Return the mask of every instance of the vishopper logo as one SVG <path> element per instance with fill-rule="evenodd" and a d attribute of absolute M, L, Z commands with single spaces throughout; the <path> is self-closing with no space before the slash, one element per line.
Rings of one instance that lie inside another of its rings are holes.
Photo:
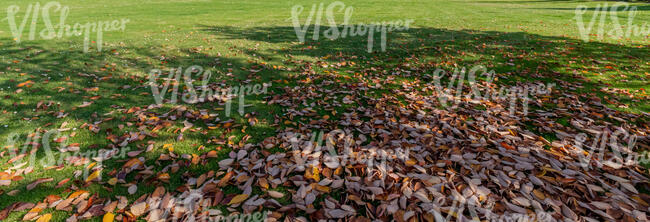
<path fill-rule="evenodd" d="M 608 3 L 602 4 L 598 4 L 593 10 L 583 5 L 576 6 L 574 18 L 578 27 L 582 40 L 588 43 L 591 35 L 596 34 L 598 40 L 603 40 L 606 35 L 619 38 L 634 36 L 648 36 L 650 33 L 650 27 L 647 22 L 640 25 L 634 23 L 634 19 L 637 13 L 637 6 L 631 6 L 626 2 L 618 2 L 609 7 Z M 624 13 L 627 12 L 627 23 L 622 26 L 618 15 L 619 11 Z M 582 18 L 588 11 L 594 11 L 587 26 Z M 609 14 L 612 25 L 608 27 L 605 23 Z M 593 28 L 596 23 L 598 23 L 597 29 L 594 34 Z"/>
<path fill-rule="evenodd" d="M 446 207 L 441 207 L 447 200 L 447 196 L 440 196 L 436 199 L 428 203 L 429 208 L 428 213 L 431 213 L 436 221 L 443 221 L 448 222 L 455 221 L 459 222 L 470 221 L 483 221 L 498 222 L 511 221 L 532 222 L 536 221 L 541 222 L 556 222 L 557 220 L 552 217 L 552 213 L 539 210 L 535 212 L 526 214 L 516 213 L 507 213 L 499 215 L 500 214 L 493 213 L 494 203 L 492 202 L 488 202 L 481 204 L 476 196 L 466 198 L 455 190 L 452 190 L 451 198 L 452 202 L 450 206 Z M 442 212 L 445 212 L 447 216 L 443 216 Z"/>
<path fill-rule="evenodd" d="M 109 21 L 89 22 L 84 24 L 76 23 L 73 26 L 65 23 L 71 9 L 67 6 L 62 6 L 59 2 L 53 1 L 42 5 L 38 2 L 30 4 L 26 7 L 24 17 L 18 22 L 17 14 L 21 11 L 21 7 L 17 5 L 12 5 L 7 8 L 7 19 L 12 35 L 17 43 L 21 42 L 27 24 L 29 23 L 29 31 L 28 40 L 34 40 L 39 37 L 45 40 L 58 39 L 65 37 L 84 35 L 83 50 L 86 54 L 89 50 L 91 41 L 91 33 L 95 34 L 95 40 L 97 47 L 97 51 L 101 51 L 103 46 L 103 33 L 106 31 L 124 31 L 126 23 L 130 22 L 130 19 L 125 19 Z M 58 12 L 59 13 L 58 24 L 53 23 L 54 19 L 49 16 Z M 44 26 L 40 31 L 38 26 L 39 16 L 41 16 Z"/>
<path fill-rule="evenodd" d="M 640 154 L 635 152 L 635 148 L 637 140 L 637 135 L 628 133 L 626 130 L 620 128 L 613 131 L 605 128 L 604 130 L 594 132 L 595 136 L 591 137 L 584 133 L 577 134 L 574 139 L 575 143 L 574 152 L 578 157 L 581 165 L 585 170 L 590 170 L 592 166 L 592 163 L 598 167 L 606 166 L 618 169 L 622 167 L 647 163 L 649 162 L 648 157 L 646 152 Z M 619 141 L 625 141 L 626 144 L 619 143 Z M 590 146 L 588 140 L 591 140 Z"/>
<path fill-rule="evenodd" d="M 213 209 L 207 209 L 203 207 L 209 204 L 212 200 L 211 198 L 204 198 L 204 195 L 198 190 L 191 190 L 188 192 L 184 192 L 181 196 L 176 198 L 172 197 L 171 203 L 172 207 L 164 206 L 159 206 L 159 208 L 164 208 L 161 214 L 157 214 L 157 208 L 151 208 L 147 210 L 150 212 L 156 212 L 157 219 L 165 219 L 162 221 L 180 222 L 199 221 L 222 222 L 233 222 L 237 221 L 242 222 L 262 222 L 266 221 L 270 212 L 266 211 L 261 212 L 259 211 L 251 213 L 235 213 L 228 215 L 223 215 L 221 211 Z M 202 210 L 207 211 L 207 213 L 201 213 Z"/>
<path fill-rule="evenodd" d="M 360 23 L 356 25 L 351 25 L 350 21 L 353 11 L 353 7 L 346 7 L 343 2 L 337 1 L 328 5 L 324 12 L 324 3 L 317 5 L 313 4 L 309 14 L 302 26 L 299 18 L 304 10 L 303 5 L 296 5 L 292 7 L 291 14 L 291 18 L 295 32 L 300 42 L 305 42 L 305 37 L 308 30 L 312 23 L 312 18 L 314 21 L 314 26 L 312 40 L 318 40 L 320 35 L 320 30 L 323 14 L 325 14 L 326 19 L 330 27 L 322 33 L 325 37 L 332 40 L 342 38 L 367 35 L 367 49 L 368 53 L 372 52 L 374 44 L 374 36 L 375 32 L 380 32 L 381 36 L 381 40 L 380 44 L 382 52 L 386 50 L 387 32 L 408 30 L 410 25 L 414 20 L 410 19 L 393 21 L 386 21 L 367 24 Z M 334 12 L 338 7 L 338 12 L 345 11 L 345 14 L 342 29 L 339 29 L 334 17 Z M 314 14 L 316 17 L 314 20 Z"/>
<path fill-rule="evenodd" d="M 442 78 L 448 75 L 447 71 L 439 68 L 435 70 L 432 77 L 434 82 L 435 88 L 438 94 L 438 100 L 443 107 L 449 107 L 456 108 L 459 103 L 464 99 L 468 100 L 483 101 L 507 101 L 510 114 L 513 115 L 516 110 L 518 101 L 521 101 L 522 111 L 525 116 L 528 112 L 528 104 L 531 96 L 540 95 L 547 95 L 551 93 L 551 89 L 555 84 L 551 83 L 546 85 L 540 84 L 535 85 L 511 86 L 510 88 L 503 86 L 496 90 L 492 88 L 492 83 L 495 78 L 495 71 L 490 69 L 489 73 L 486 67 L 478 65 L 471 68 L 468 73 L 466 67 L 455 68 L 449 77 L 449 81 L 446 88 L 442 86 Z M 477 74 L 485 75 L 487 79 L 483 87 L 477 82 Z M 469 85 L 470 93 L 463 95 L 463 90 L 466 74 Z"/>
<path fill-rule="evenodd" d="M 42 168 L 55 167 L 62 167 L 69 163 L 76 165 L 84 165 L 94 161 L 98 162 L 92 168 L 84 167 L 83 178 L 88 178 L 90 170 L 95 171 L 101 171 L 103 161 L 113 158 L 124 159 L 131 148 L 129 147 L 124 147 L 108 149 L 90 150 L 81 152 L 78 144 L 67 144 L 67 136 L 63 134 L 61 130 L 53 129 L 42 134 L 38 130 L 26 137 L 20 148 L 18 144 L 23 140 L 19 133 L 13 133 L 8 136 L 5 148 L 8 148 L 10 157 L 9 164 L 13 164 L 14 169 L 26 167 L 33 168 L 39 164 Z M 43 157 L 36 157 L 39 150 L 44 153 Z M 53 150 L 52 144 L 58 144 Z M 100 175 L 96 178 L 101 179 Z"/>
<path fill-rule="evenodd" d="M 387 163 L 398 159 L 406 163 L 409 159 L 410 148 L 402 149 L 401 147 L 394 150 L 388 149 L 382 149 L 374 147 L 364 147 L 359 146 L 366 141 L 365 136 L 359 136 L 355 138 L 353 134 L 340 130 L 334 130 L 327 133 L 320 131 L 309 134 L 296 133 L 289 135 L 287 139 L 292 147 L 296 168 L 300 171 L 317 167 L 321 165 L 321 154 L 322 156 L 322 163 L 327 167 L 333 169 L 340 167 L 344 167 L 348 165 L 365 164 L 368 171 L 375 169 L 382 171 L 382 176 L 386 176 L 386 171 L 391 171 L 391 164 Z"/>
<path fill-rule="evenodd" d="M 221 87 L 210 87 L 210 79 L 212 75 L 212 71 L 208 69 L 204 69 L 202 66 L 194 65 L 183 70 L 183 67 L 171 68 L 167 71 L 167 78 L 162 78 L 163 82 L 162 85 L 157 83 L 164 71 L 157 69 L 150 70 L 149 81 L 154 99 L 157 104 L 169 103 L 174 104 L 178 102 L 180 82 L 183 81 L 184 85 L 180 97 L 183 102 L 190 104 L 200 103 L 210 101 L 220 101 L 225 103 L 225 114 L 228 118 L 231 114 L 233 98 L 238 98 L 238 107 L 237 111 L 240 115 L 244 115 L 245 99 L 246 95 L 254 95 L 266 94 L 271 83 Z M 192 75 L 201 76 L 201 85 L 195 87 Z M 167 92 L 172 92 L 168 100 L 164 99 Z"/>

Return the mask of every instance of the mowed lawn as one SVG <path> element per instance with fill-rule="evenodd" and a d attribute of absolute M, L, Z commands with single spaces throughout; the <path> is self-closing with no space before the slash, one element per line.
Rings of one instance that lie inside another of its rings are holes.
<path fill-rule="evenodd" d="M 371 66 L 365 61 L 385 59 L 385 66 L 419 60 L 452 67 L 471 67 L 479 64 L 511 77 L 498 80 L 504 85 L 525 81 L 553 83 L 560 81 L 581 82 L 583 88 L 559 89 L 601 97 L 605 105 L 623 112 L 639 114 L 650 112 L 647 90 L 650 85 L 650 37 L 641 35 L 621 38 L 606 36 L 601 40 L 594 34 L 589 42 L 583 42 L 575 18 L 575 8 L 580 4 L 592 9 L 607 2 L 593 1 L 495 0 L 461 1 L 359 0 L 342 2 L 348 7 L 354 7 L 351 24 L 413 19 L 409 30 L 389 32 L 387 50 L 383 53 L 376 42 L 373 53 L 366 52 L 367 37 L 351 37 L 340 39 L 311 39 L 311 27 L 305 44 L 299 42 L 291 22 L 291 8 L 302 4 L 306 9 L 300 17 L 302 24 L 312 6 L 312 1 L 285 1 L 151 0 L 143 1 L 121 0 L 102 1 L 60 0 L 61 5 L 69 7 L 68 24 L 128 19 L 124 31 L 106 31 L 103 36 L 103 50 L 98 52 L 93 42 L 88 53 L 83 52 L 83 37 L 76 36 L 51 39 L 29 39 L 30 23 L 39 33 L 44 27 L 43 20 L 27 21 L 20 44 L 15 41 L 7 18 L 0 23 L 0 171 L 16 172 L 10 150 L 32 148 L 29 137 L 55 129 L 67 129 L 61 134 L 67 144 L 75 144 L 84 152 L 115 145 L 110 135 L 119 137 L 143 130 L 140 118 L 130 115 L 129 109 L 156 104 L 148 83 L 149 70 L 198 65 L 215 71 L 210 81 L 232 85 L 272 83 L 268 94 L 247 95 L 245 112 L 255 114 L 224 117 L 224 106 L 217 104 L 165 104 L 159 109 L 163 112 L 179 105 L 220 114 L 220 122 L 232 118 L 233 124 L 203 121 L 192 123 L 201 130 L 187 130 L 179 140 L 179 131 L 186 126 L 181 119 L 161 130 L 143 129 L 157 135 L 128 145 L 134 151 L 153 145 L 153 150 L 136 154 L 153 167 L 148 177 L 128 176 L 125 183 L 108 184 L 112 171 L 119 171 L 130 157 L 103 161 L 102 181 L 90 182 L 74 174 L 97 166 L 90 163 L 77 166 L 67 163 L 59 167 L 42 167 L 49 154 L 38 148 L 32 171 L 0 188 L 0 210 L 18 201 L 36 203 L 51 195 L 65 196 L 72 192 L 70 185 L 98 194 L 98 198 L 127 197 L 131 202 L 161 186 L 172 191 L 185 184 L 188 174 L 196 175 L 219 170 L 218 162 L 228 157 L 230 143 L 237 143 L 243 139 L 248 143 L 258 143 L 282 129 L 296 126 L 282 118 L 285 110 L 280 104 L 266 105 L 265 99 L 301 83 L 287 81 L 287 77 L 298 74 L 302 61 L 337 63 L 332 56 L 341 53 L 362 66 Z M 169 175 L 168 182 L 152 182 L 169 163 L 157 160 L 161 154 L 170 152 L 189 155 L 188 165 Z M 21 22 L 28 5 L 45 1 L 0 1 L 2 19 L 6 17 L 6 9 L 12 5 L 21 7 L 16 22 Z M 633 24 L 647 27 L 650 20 L 650 5 L 642 3 L 630 3 L 638 8 Z M 53 221 L 64 221 L 72 212 L 47 209 L 42 213 L 53 213 Z M 215 150 L 219 155 L 200 164 L 190 163 L 193 156 L 201 156 Z M 19 221 L 27 210 L 10 214 L 6 221 Z M 29 190 L 28 185 L 40 178 L 54 178 Z M 226 188 L 226 193 L 235 194 L 240 192 L 236 186 Z M 336 12 L 337 24 L 343 23 L 343 12 Z M 588 23 L 594 10 L 588 10 L 583 19 Z M 627 12 L 619 13 L 621 23 L 627 22 Z M 130 185 L 139 187 L 134 195 L 127 192 Z M 91 131 L 88 124 L 97 124 L 99 131 Z M 288 191 L 279 186 L 276 191 L 291 195 Z M 51 16 L 56 24 L 60 16 L 55 13 Z M 71 178 L 65 185 L 57 186 L 65 178 Z M 226 143 L 207 143 L 215 138 Z M 341 73 L 357 71 L 343 67 Z M 612 19 L 606 19 L 605 24 L 611 27 Z M 329 69 L 319 65 L 316 71 Z M 52 148 L 61 144 L 52 141 Z M 232 107 L 240 106 L 237 99 Z M 291 202 L 286 197 L 281 203 Z M 91 34 L 91 41 L 98 40 Z M 543 73 L 538 76 L 529 73 Z"/>

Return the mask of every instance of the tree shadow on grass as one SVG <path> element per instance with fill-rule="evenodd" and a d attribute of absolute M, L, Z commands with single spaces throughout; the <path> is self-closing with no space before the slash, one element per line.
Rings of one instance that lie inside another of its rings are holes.
<path fill-rule="evenodd" d="M 610 86 L 645 87 L 649 77 L 642 72 L 649 70 L 647 64 L 649 54 L 647 46 L 625 46 L 594 42 L 587 42 L 561 37 L 550 37 L 520 32 L 506 32 L 425 28 L 412 28 L 408 31 L 388 33 L 386 51 L 382 51 L 376 34 L 372 52 L 368 53 L 368 36 L 358 36 L 339 39 L 313 39 L 313 32 L 307 32 L 305 43 L 298 43 L 294 27 L 266 27 L 240 28 L 225 26 L 203 26 L 203 30 L 225 40 L 248 40 L 255 44 L 261 42 L 277 46 L 260 50 L 239 47 L 238 50 L 252 57 L 292 60 L 296 57 L 329 63 L 354 62 L 359 65 L 350 70 L 381 77 L 383 71 L 400 72 L 415 78 L 423 78 L 439 67 L 450 71 L 453 67 L 483 65 L 498 72 L 503 85 L 536 80 L 554 83 L 559 81 L 580 82 L 584 87 L 582 91 L 618 99 L 621 104 L 635 105 L 641 103 L 616 93 L 600 92 L 601 88 Z M 263 75 L 259 81 L 266 81 L 281 77 L 278 71 L 265 68 L 260 72 L 248 70 L 253 66 L 259 71 L 262 65 L 240 59 L 222 57 L 190 49 L 182 49 L 174 52 L 144 47 L 126 48 L 86 54 L 78 50 L 61 51 L 36 45 L 23 44 L 5 49 L 1 54 L 9 59 L 2 71 L 0 88 L 6 89 L 2 103 L 2 110 L 6 111 L 0 118 L 9 124 L 0 134 L 3 143 L 10 132 L 18 132 L 23 137 L 37 129 L 56 129 L 65 121 L 71 122 L 72 127 L 103 120 L 99 134 L 81 128 L 80 136 L 69 141 L 79 143 L 83 150 L 97 149 L 89 147 L 97 144 L 100 149 L 113 143 L 104 137 L 110 134 L 122 135 L 130 131 L 139 131 L 138 126 L 119 129 L 119 125 L 132 121 L 133 116 L 120 112 L 107 116 L 103 115 L 119 108 L 143 107 L 155 102 L 147 85 L 147 72 L 153 68 L 186 67 L 193 65 L 214 66 L 226 73 L 232 68 L 233 75 L 220 77 L 231 84 L 241 84 L 257 75 Z M 25 185 L 38 178 L 50 176 L 50 172 L 37 169 L 39 173 L 26 175 L 24 180 L 18 182 L 1 194 L 0 209 L 16 201 L 40 202 L 47 194 L 64 192 L 64 188 L 52 189 L 53 185 L 69 174 L 57 173 L 54 181 L 39 186 L 32 192 L 25 191 Z M 204 167 L 186 168 L 171 177 L 172 183 L 160 184 L 147 180 L 137 181 L 142 188 L 138 194 L 150 192 L 155 185 L 163 185 L 170 191 L 184 184 L 184 171 L 194 175 L 216 168 L 216 161 L 212 161 Z M 153 140 L 159 150 L 162 144 L 176 141 L 172 130 L 156 138 L 148 138 L 132 145 L 141 148 L 149 140 Z M 202 142 L 213 136 L 220 136 L 224 133 L 219 130 L 208 134 L 186 133 L 185 140 Z M 621 74 L 627 77 L 616 77 L 615 81 L 601 82 L 592 77 L 597 72 L 599 76 Z M 119 170 L 124 162 L 117 160 L 106 162 L 105 171 Z M 258 130 L 248 134 L 256 135 L 256 141 L 264 138 L 258 132 L 273 132 L 273 127 L 261 125 Z M 113 192 L 101 193 L 106 197 L 127 193 L 126 188 L 118 185 Z M 192 153 L 197 149 L 191 144 L 176 147 L 183 152 Z M 267 119 L 272 119 L 273 113 L 267 111 L 272 108 L 259 105 Z M 5 193 L 13 189 L 21 189 L 19 196 L 9 197 Z M 214 109 L 209 104 L 188 107 L 195 109 Z M 32 87 L 23 86 L 18 93 L 17 85 L 32 80 Z M 170 109 L 171 105 L 157 110 L 156 116 Z M 250 98 L 250 102 L 261 102 L 263 96 Z M 236 122 L 247 123 L 245 118 L 234 116 Z M 47 108 L 38 108 L 41 101 L 51 105 Z M 56 118 L 62 109 L 66 118 Z M 183 128 L 181 119 L 173 127 Z M 102 190 L 102 185 L 94 185 L 93 189 Z M 93 101 L 91 105 L 84 107 L 77 106 Z M 637 108 L 647 112 L 648 106 Z M 150 159 L 148 164 L 155 165 L 155 160 Z M 330 27 L 321 27 L 324 31 Z M 205 127 L 203 123 L 196 124 Z"/>
<path fill-rule="evenodd" d="M 67 138 L 67 144 L 77 143 L 82 154 L 120 146 L 107 138 L 111 135 L 122 137 L 132 132 L 143 132 L 152 133 L 152 126 L 138 124 L 139 117 L 124 111 L 136 107 L 144 108 L 156 102 L 148 85 L 150 69 L 185 68 L 196 65 L 221 71 L 213 73 L 210 84 L 217 81 L 230 87 L 267 81 L 253 78 L 248 70 L 257 65 L 237 58 L 224 58 L 190 49 L 177 49 L 170 51 L 145 47 L 128 47 L 85 53 L 80 50 L 51 48 L 25 42 L 19 45 L 8 39 L 0 40 L 5 47 L 0 53 L 4 59 L 0 75 L 1 100 L 0 113 L 0 145 L 1 158 L 0 171 L 5 171 L 16 164 L 29 159 L 29 156 L 11 164 L 7 163 L 11 157 L 7 151 L 18 148 L 19 152 L 24 147 L 31 150 L 27 136 L 38 132 L 41 136 L 48 130 L 70 128 L 61 134 Z M 39 162 L 47 157 L 41 145 L 35 155 L 34 172 L 22 175 L 23 179 L 14 181 L 8 186 L 0 186 L 0 210 L 18 201 L 37 203 L 50 194 L 65 196 L 72 191 L 67 188 L 73 183 L 78 187 L 96 192 L 102 197 L 127 196 L 131 200 L 140 196 L 129 195 L 125 187 L 93 184 L 88 188 L 82 178 L 73 178 L 74 171 L 83 170 L 86 165 L 74 166 L 66 162 L 63 169 L 45 169 Z M 161 164 L 156 163 L 157 155 L 163 153 L 161 146 L 166 143 L 174 143 L 178 153 L 192 153 L 201 154 L 217 148 L 217 144 L 205 144 L 210 138 L 235 136 L 236 141 L 247 135 L 236 130 L 218 128 L 205 133 L 188 131 L 184 133 L 183 139 L 179 142 L 177 130 L 183 128 L 185 118 L 180 118 L 170 126 L 155 132 L 156 136 L 129 143 L 130 151 L 144 150 L 149 141 L 157 148 L 151 152 L 144 152 L 138 156 L 148 155 L 147 164 L 162 169 Z M 213 159 L 201 166 L 186 166 L 176 174 L 170 174 L 170 184 L 155 183 L 151 180 L 136 180 L 132 178 L 128 182 L 135 182 L 140 188 L 138 194 L 150 193 L 158 184 L 171 191 L 185 184 L 188 175 L 196 175 L 218 168 L 217 161 Z M 219 115 L 222 120 L 233 119 L 236 124 L 248 124 L 248 120 L 233 110 L 231 117 L 225 117 L 224 111 L 213 111 L 217 108 L 223 109 L 223 104 L 211 103 L 188 104 L 180 102 L 179 104 L 165 104 L 160 108 L 150 111 L 149 115 L 160 116 L 177 106 L 186 106 L 190 110 L 208 110 Z M 257 111 L 261 118 L 267 118 L 273 113 L 258 111 L 270 109 L 262 103 L 267 95 L 245 96 L 245 104 L 253 104 L 245 112 Z M 120 171 L 127 158 L 104 160 L 104 172 Z M 272 128 L 262 125 L 248 127 L 248 134 L 273 132 Z M 31 191 L 25 187 L 37 179 L 51 177 L 55 180 L 40 185 Z M 50 141 L 55 157 L 63 155 L 57 149 L 59 144 Z M 99 132 L 91 132 L 87 126 L 82 129 L 83 124 L 97 124 Z M 55 188 L 56 184 L 68 177 L 72 180 L 60 188 Z M 207 128 L 206 122 L 191 120 L 196 127 Z M 220 152 L 221 158 L 227 155 L 229 149 L 226 145 Z M 10 138 L 15 134 L 18 138 L 14 145 L 10 144 Z M 19 191 L 17 195 L 11 197 L 8 193 L 15 190 Z M 262 141 L 263 137 L 254 137 L 251 142 Z M 197 75 L 192 78 L 198 82 L 203 77 Z M 238 107 L 239 103 L 236 99 L 231 107 Z M 205 145 L 204 150 L 197 150 L 198 145 Z M 232 70 L 231 75 L 224 75 L 228 70 Z M 68 126 L 61 127 L 64 121 Z"/>
<path fill-rule="evenodd" d="M 386 51 L 381 51 L 379 44 L 379 34 L 375 32 L 373 52 L 367 53 L 368 39 L 367 35 L 342 38 L 332 40 L 323 38 L 322 32 L 317 40 L 313 40 L 313 26 L 308 29 L 304 43 L 299 42 L 293 27 L 263 27 L 241 28 L 226 26 L 203 26 L 203 31 L 214 34 L 218 39 L 239 39 L 283 45 L 282 49 L 272 49 L 254 52 L 263 56 L 306 56 L 329 62 L 353 61 L 360 65 L 356 71 L 384 66 L 389 70 L 398 68 L 406 62 L 415 58 L 423 60 L 411 65 L 410 69 L 418 71 L 411 74 L 420 77 L 432 73 L 437 68 L 452 68 L 456 66 L 464 66 L 483 65 L 502 74 L 502 83 L 511 84 L 522 81 L 532 81 L 539 80 L 553 83 L 559 80 L 571 82 L 579 81 L 585 87 L 580 91 L 616 98 L 622 105 L 635 106 L 636 111 L 649 112 L 650 108 L 637 98 L 632 99 L 622 94 L 602 93 L 600 89 L 613 86 L 640 89 L 648 86 L 648 66 L 646 62 L 650 57 L 650 50 L 647 45 L 629 46 L 597 42 L 588 42 L 564 37 L 544 36 L 521 32 L 508 32 L 427 28 L 412 28 L 406 31 L 388 33 Z M 320 26 L 321 32 L 332 27 Z M 597 79 L 602 77 L 607 77 L 605 82 Z"/>
<path fill-rule="evenodd" d="M 613 2 L 611 3 L 607 2 L 607 4 L 610 4 L 610 6 L 605 7 L 591 7 L 585 8 L 582 10 L 591 11 L 621 11 L 629 11 L 632 9 L 624 6 L 626 5 L 621 5 L 617 7 L 611 6 L 618 3 Z M 650 10 L 650 5 L 632 5 L 636 10 L 637 11 L 646 11 Z M 559 10 L 568 10 L 573 11 L 577 9 L 575 8 L 535 8 L 538 9 Z"/>
<path fill-rule="evenodd" d="M 480 1 L 476 3 L 502 3 L 513 4 L 532 3 L 553 3 L 560 2 L 564 3 L 569 2 L 593 2 L 595 1 L 577 0 L 530 0 L 526 1 Z M 622 1 L 624 2 L 637 3 L 650 2 L 650 1 L 646 0 L 640 0 L 638 1 L 632 0 L 630 1 Z M 616 2 L 622 2 L 620 1 L 601 1 L 599 2 L 607 3 L 616 4 Z M 566 8 L 566 10 L 575 10 L 575 8 L 571 9 L 572 8 Z M 564 8 L 559 8 L 559 10 L 564 10 Z M 645 5 L 641 7 L 645 8 Z M 555 9 L 557 8 L 553 8 L 551 9 Z M 643 9 L 646 10 L 648 9 Z"/>
<path fill-rule="evenodd" d="M 106 114 L 118 108 L 128 108 L 156 103 L 148 83 L 150 70 L 155 69 L 165 70 L 180 67 L 184 70 L 193 65 L 209 68 L 217 66 L 214 62 L 218 59 L 220 64 L 230 64 L 216 69 L 232 69 L 235 75 L 225 76 L 220 73 L 213 73 L 212 78 L 220 78 L 229 84 L 241 84 L 250 76 L 240 70 L 250 68 L 251 64 L 240 59 L 217 57 L 188 49 L 180 49 L 175 55 L 168 51 L 150 49 L 145 47 L 123 48 L 111 51 L 84 53 L 80 50 L 62 51 L 58 49 L 47 49 L 35 44 L 21 44 L 0 51 L 5 61 L 4 67 L 1 71 L 0 78 L 4 77 L 5 81 L 0 82 L 0 87 L 5 94 L 1 102 L 2 109 L 8 113 L 17 112 L 11 117 L 2 114 L 10 124 L 4 130 L 9 131 L 18 130 L 20 125 L 13 124 L 22 121 L 39 120 L 33 122 L 54 122 L 62 115 L 89 120 L 90 116 Z M 11 40 L 4 40 L 4 45 L 13 45 Z M 192 76 L 196 81 L 202 76 Z M 93 102 L 86 107 L 83 102 Z M 187 54 L 190 56 L 182 56 L 178 54 Z"/>
<path fill-rule="evenodd" d="M 526 1 L 479 1 L 476 3 L 492 3 L 490 4 L 499 3 L 516 4 L 531 3 L 545 3 L 564 2 L 587 2 L 589 1 L 585 1 L 567 0 L 530 0 Z"/>

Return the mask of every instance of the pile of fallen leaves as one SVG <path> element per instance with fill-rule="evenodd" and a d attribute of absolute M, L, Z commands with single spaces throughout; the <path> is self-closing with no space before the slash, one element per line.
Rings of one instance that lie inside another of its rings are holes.
<path fill-rule="evenodd" d="M 402 67 L 382 72 L 372 68 L 343 74 L 331 69 L 321 73 L 311 66 L 330 67 L 353 66 L 353 63 L 323 64 L 306 62 L 290 79 L 296 86 L 274 85 L 279 93 L 268 96 L 266 103 L 283 107 L 283 115 L 275 118 L 276 134 L 264 137 L 261 143 L 249 143 L 250 138 L 262 135 L 249 135 L 236 142 L 230 137 L 216 136 L 205 143 L 226 146 L 231 149 L 226 158 L 219 159 L 215 149 L 201 154 L 176 154 L 171 143 L 160 148 L 148 143 L 129 153 L 121 168 L 103 174 L 100 166 L 89 166 L 91 174 L 81 183 L 59 182 L 72 193 L 66 196 L 51 195 L 37 203 L 15 203 L 0 211 L 0 219 L 5 219 L 10 212 L 31 209 L 22 219 L 48 221 L 52 215 L 39 213 L 48 208 L 71 212 L 69 222 L 103 216 L 104 221 L 134 221 L 138 219 L 153 221 L 204 219 L 220 215 L 268 211 L 267 220 L 312 221 L 324 219 L 359 221 L 435 221 L 440 218 L 492 220 L 500 215 L 547 213 L 555 220 L 594 221 L 646 221 L 650 205 L 650 196 L 640 191 L 650 189 L 647 170 L 637 163 L 610 166 L 595 159 L 580 159 L 587 150 L 576 141 L 578 133 L 624 130 L 638 136 L 638 148 L 647 149 L 650 130 L 646 114 L 623 113 L 607 108 L 599 98 L 576 94 L 566 89 L 579 87 L 579 83 L 562 82 L 550 96 L 541 95 L 530 98 L 531 110 L 510 112 L 509 100 L 497 98 L 491 101 L 456 98 L 457 106 L 447 107 L 441 104 L 439 91 L 414 68 Z M 162 112 L 160 104 L 140 107 L 118 108 L 114 111 L 132 116 L 124 119 L 141 130 L 122 135 L 107 134 L 114 148 L 157 137 L 156 132 L 173 127 L 176 121 L 183 121 L 183 128 L 174 130 L 180 141 L 185 133 L 207 133 L 207 129 L 194 126 L 200 122 L 211 128 L 238 129 L 244 127 L 230 119 L 222 120 L 210 110 L 194 109 L 181 105 Z M 153 186 L 156 191 L 141 196 L 131 203 L 123 196 L 102 198 L 79 185 L 89 183 L 100 183 L 107 189 L 115 185 L 127 187 L 130 194 L 135 194 L 139 186 Z M 190 165 L 200 165 L 217 160 L 219 167 L 201 175 L 183 174 L 186 184 L 171 190 L 164 188 L 171 175 Z M 313 135 L 324 131 L 328 146 L 295 138 Z M 25 173 L 25 169 L 12 169 L 11 174 L 0 172 L 0 182 L 11 181 L 13 176 Z M 155 160 L 146 160 L 143 154 L 157 148 L 167 150 Z M 103 119 L 82 126 L 96 133 Z M 253 112 L 245 115 L 252 126 L 257 120 Z M 223 97 L 201 102 L 224 104 Z M 53 179 L 46 178 L 30 184 L 31 188 Z M 346 161 L 337 161 L 332 152 L 346 156 Z M 550 142 L 542 135 L 553 135 L 558 139 Z M 405 77 L 417 77 L 416 81 L 399 81 Z M 237 187 L 239 192 L 226 191 L 227 187 Z M 164 169 L 155 172 L 152 162 Z M 557 123 L 563 117 L 570 125 Z M 215 207 L 225 207 L 225 212 L 215 211 Z M 592 138 L 583 144 L 590 144 L 599 138 Z M 383 152 L 392 154 L 388 156 L 376 155 Z M 405 149 L 407 156 L 398 157 Z M 605 157 L 614 155 L 609 149 Z M 556 104 L 549 108 L 543 104 Z M 481 85 L 486 89 L 495 86 Z"/>

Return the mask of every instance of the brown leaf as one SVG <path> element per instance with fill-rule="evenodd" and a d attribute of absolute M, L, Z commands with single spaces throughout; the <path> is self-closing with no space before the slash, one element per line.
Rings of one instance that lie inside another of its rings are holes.
<path fill-rule="evenodd" d="M 35 188 L 38 185 L 42 183 L 53 181 L 53 178 L 40 178 L 28 185 L 27 186 L 27 190 L 31 190 Z"/>

